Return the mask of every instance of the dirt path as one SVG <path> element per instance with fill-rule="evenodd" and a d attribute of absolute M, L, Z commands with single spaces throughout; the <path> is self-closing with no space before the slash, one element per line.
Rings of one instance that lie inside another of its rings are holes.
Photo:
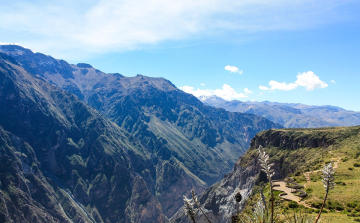
<path fill-rule="evenodd" d="M 317 171 L 313 171 L 305 172 L 304 175 L 307 182 L 307 183 L 311 181 L 311 179 L 310 174 L 313 173 L 319 172 L 323 170 L 315 170 Z M 334 169 L 338 168 L 338 163 L 340 162 L 341 158 L 340 156 L 337 156 L 337 158 L 331 158 L 332 161 L 336 160 L 334 163 L 333 161 Z M 334 155 L 336 155 L 331 152 L 333 151 L 329 151 L 330 154 Z M 304 184 L 305 189 L 306 188 L 306 184 Z"/>
<path fill-rule="evenodd" d="M 274 184 L 273 189 L 278 191 L 282 191 L 285 192 L 279 195 L 279 196 L 284 199 L 290 201 L 294 201 L 298 202 L 300 201 L 300 197 L 294 195 L 292 192 L 295 192 L 295 189 L 287 187 L 286 188 L 286 183 L 283 181 L 274 181 Z"/>
<path fill-rule="evenodd" d="M 292 192 L 295 192 L 295 189 L 287 187 L 286 188 L 286 183 L 283 181 L 273 181 L 273 189 L 277 191 L 280 191 L 285 192 L 279 195 L 282 198 L 289 201 L 293 201 L 297 202 L 297 203 L 309 208 L 313 208 L 312 207 L 303 201 L 302 202 L 300 197 L 293 194 Z M 322 171 L 323 170 L 317 170 L 313 171 L 305 172 L 304 175 L 306 179 L 307 183 L 304 184 L 305 189 L 306 188 L 306 184 L 311 181 L 311 179 L 310 174 Z M 340 162 L 341 158 L 340 156 L 337 156 L 337 158 L 333 158 L 331 159 L 332 161 L 336 160 L 334 163 L 333 161 L 334 169 L 338 168 L 338 163 Z M 333 151 L 328 151 L 333 155 L 336 155 L 331 152 Z"/>

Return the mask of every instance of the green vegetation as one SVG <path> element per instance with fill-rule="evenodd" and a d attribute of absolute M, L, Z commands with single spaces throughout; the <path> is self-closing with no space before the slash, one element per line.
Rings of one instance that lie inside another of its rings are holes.
<path fill-rule="evenodd" d="M 263 132 L 255 137 L 259 142 L 264 138 L 268 139 L 275 136 L 287 139 L 284 145 L 275 146 L 276 142 L 270 142 L 265 151 L 269 153 L 271 162 L 275 162 L 279 168 L 281 177 L 292 176 L 296 182 L 302 184 L 308 196 L 304 198 L 300 204 L 293 201 L 286 201 L 277 196 L 275 200 L 276 206 L 276 212 L 280 217 L 279 222 L 284 222 L 288 214 L 303 212 L 315 219 L 321 208 L 325 193 L 321 175 L 321 172 L 315 172 L 321 167 L 331 162 L 337 164 L 334 175 L 336 184 L 334 188 L 328 195 L 321 218 L 321 222 L 357 222 L 360 218 L 360 192 L 359 188 L 360 182 L 359 154 L 360 150 L 360 127 L 335 128 L 309 129 L 294 129 L 272 130 Z M 263 188 L 264 194 L 268 201 L 270 197 L 270 188 L 268 183 L 258 185 L 253 188 L 253 194 L 247 202 L 243 213 L 248 215 L 253 213 L 252 208 L 256 206 L 256 202 L 260 199 L 260 188 Z M 253 158 L 256 158 L 256 151 L 253 145 L 242 161 L 243 166 Z M 310 182 L 307 182 L 304 175 L 305 172 L 309 172 Z M 315 145 L 321 140 L 325 144 L 314 147 L 309 146 L 310 144 Z M 291 144 L 290 148 L 286 148 L 287 141 Z"/>

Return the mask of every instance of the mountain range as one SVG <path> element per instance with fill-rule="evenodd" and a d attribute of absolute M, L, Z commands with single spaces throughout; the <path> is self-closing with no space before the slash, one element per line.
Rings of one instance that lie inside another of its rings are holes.
<path fill-rule="evenodd" d="M 257 115 L 233 112 L 205 105 L 195 97 L 178 89 L 169 81 L 162 78 L 152 78 L 140 75 L 133 77 L 125 77 L 120 74 L 106 74 L 88 64 L 81 63 L 74 65 L 16 45 L 1 45 L 0 51 L 0 157 L 2 161 L 0 168 L 0 219 L 6 222 L 146 222 L 166 222 L 182 205 L 182 195 L 189 195 L 190 189 L 195 188 L 201 192 L 230 172 L 237 159 L 245 152 L 256 133 L 268 129 L 283 127 Z"/>
<path fill-rule="evenodd" d="M 265 102 L 249 101 L 242 102 L 237 100 L 228 101 L 216 96 L 200 96 L 199 99 L 205 104 L 219 108 L 223 108 L 228 111 L 255 114 L 266 118 L 287 128 L 307 128 L 324 127 L 347 126 L 353 126 L 360 125 L 360 112 L 350 111 L 339 107 L 327 105 L 321 106 L 314 106 L 297 103 L 283 103 L 264 101 Z"/>

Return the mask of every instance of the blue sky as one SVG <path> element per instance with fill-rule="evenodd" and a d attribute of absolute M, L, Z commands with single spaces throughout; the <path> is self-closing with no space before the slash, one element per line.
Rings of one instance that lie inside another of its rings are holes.
<path fill-rule="evenodd" d="M 121 1 L 115 0 L 45 1 L 41 0 L 29 1 L 0 1 L 0 43 L 18 43 L 33 50 L 47 54 L 59 59 L 64 59 L 71 63 L 86 62 L 105 72 L 117 72 L 127 76 L 134 76 L 138 74 L 155 77 L 164 77 L 183 90 L 196 95 L 217 95 L 227 99 L 286 102 L 316 105 L 333 105 L 360 112 L 359 96 L 360 70 L 360 1 L 346 0 L 341 1 L 325 0 L 282 1 L 248 0 L 225 1 L 215 0 L 182 1 L 168 0 L 144 0 Z"/>

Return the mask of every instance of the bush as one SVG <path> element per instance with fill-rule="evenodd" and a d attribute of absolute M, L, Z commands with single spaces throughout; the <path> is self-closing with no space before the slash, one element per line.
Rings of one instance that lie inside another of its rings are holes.
<path fill-rule="evenodd" d="M 313 190 L 312 188 L 307 188 L 306 191 L 306 193 L 310 193 L 314 191 Z"/>
<path fill-rule="evenodd" d="M 357 207 L 357 203 L 355 202 L 350 202 L 346 204 L 348 208 L 349 207 L 352 208 L 356 208 Z"/>
<path fill-rule="evenodd" d="M 354 221 L 360 222 L 360 218 L 354 218 Z"/>
<path fill-rule="evenodd" d="M 336 183 L 335 181 L 336 185 L 346 186 L 346 183 L 341 181 L 336 181 Z"/>
<path fill-rule="evenodd" d="M 350 167 L 347 169 L 352 171 L 353 169 L 354 168 Z"/>
<path fill-rule="evenodd" d="M 360 164 L 358 163 L 354 163 L 353 166 L 356 167 L 360 167 Z"/>
<path fill-rule="evenodd" d="M 322 202 L 315 202 L 310 205 L 315 208 L 320 209 L 322 205 Z"/>
<path fill-rule="evenodd" d="M 335 209 L 338 211 L 343 211 L 344 209 L 345 208 L 341 205 L 337 206 L 335 206 Z"/>
<path fill-rule="evenodd" d="M 299 206 L 299 204 L 298 203 L 294 201 L 290 201 L 288 204 L 288 207 L 294 209 L 294 208 L 298 208 Z"/>
<path fill-rule="evenodd" d="M 339 202 L 337 201 L 333 201 L 335 202 L 328 201 L 325 206 L 327 208 L 330 210 L 335 210 L 340 211 L 344 210 L 344 206 Z"/>
<path fill-rule="evenodd" d="M 359 217 L 360 215 L 360 213 L 358 213 L 355 211 L 354 211 L 350 213 L 346 216 L 353 217 Z"/>

